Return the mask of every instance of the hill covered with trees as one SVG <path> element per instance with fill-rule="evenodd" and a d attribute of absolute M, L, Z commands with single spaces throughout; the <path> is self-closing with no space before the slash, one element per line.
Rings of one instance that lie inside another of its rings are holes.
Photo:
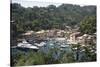
<path fill-rule="evenodd" d="M 28 30 L 32 30 L 37 31 L 42 29 L 46 30 L 47 29 L 57 28 L 58 29 L 65 29 L 67 25 L 72 27 L 76 25 L 80 25 L 80 22 L 87 16 L 95 16 L 96 14 L 96 6 L 84 6 L 82 7 L 78 5 L 67 4 L 63 4 L 57 7 L 54 5 L 50 5 L 46 7 L 41 7 L 35 6 L 26 8 L 21 6 L 20 4 L 16 3 L 11 3 L 11 21 L 14 21 L 15 23 L 16 31 L 19 32 L 24 32 Z"/>
<path fill-rule="evenodd" d="M 96 43 L 91 42 L 96 40 L 96 35 L 93 34 L 96 33 L 96 6 L 90 5 L 92 6 L 83 6 L 68 4 L 62 4 L 59 6 L 58 7 L 54 5 L 50 5 L 46 7 L 41 7 L 35 6 L 26 8 L 17 3 L 12 3 L 10 4 L 11 8 L 11 39 L 11 46 L 16 45 L 18 44 L 17 39 L 21 40 L 22 37 L 21 36 L 17 36 L 18 34 L 23 33 L 30 30 L 34 31 L 45 30 L 49 30 L 56 29 L 65 30 L 67 26 L 68 27 L 72 28 L 73 30 L 76 25 L 79 29 L 77 32 L 81 32 L 83 34 L 88 34 L 92 36 L 95 36 L 93 40 L 91 39 L 90 38 L 89 43 L 87 43 L 88 41 L 86 39 L 86 43 L 89 45 L 83 46 L 80 45 L 82 44 L 76 44 L 76 45 L 71 44 L 70 47 L 72 51 L 73 52 L 68 51 L 67 53 L 66 51 L 61 49 L 59 49 L 63 47 L 61 45 L 65 46 L 64 45 L 64 43 L 62 42 L 54 41 L 54 43 L 50 43 L 55 45 L 53 47 L 49 45 L 48 46 L 49 42 L 46 42 L 47 44 L 43 47 L 37 51 L 36 52 L 30 49 L 27 51 L 23 51 L 15 48 L 11 48 L 11 66 L 15 66 L 32 65 L 50 64 L 66 63 L 81 62 L 96 61 Z M 33 43 L 33 41 L 36 42 L 35 39 L 34 34 L 30 37 L 29 38 L 32 42 Z M 43 49 L 49 49 L 49 51 L 45 50 Z M 58 58 L 56 59 L 55 60 L 55 55 Z M 47 52 L 48 53 L 43 52 L 43 50 Z M 37 46 L 35 44 L 31 44 L 33 45 Z M 65 43 L 66 46 L 68 44 L 66 43 Z M 67 38 L 67 34 L 65 34 L 66 36 Z M 81 35 L 78 36 L 82 37 Z M 65 31 L 68 32 L 70 31 Z M 86 37 L 85 40 L 87 37 L 86 35 Z M 65 48 L 66 49 L 69 47 Z M 81 57 L 80 59 L 78 58 Z"/>
<path fill-rule="evenodd" d="M 96 33 L 96 17 L 94 16 L 88 16 L 90 17 L 86 17 L 81 21 L 80 26 L 80 31 L 85 34 L 91 34 Z"/>

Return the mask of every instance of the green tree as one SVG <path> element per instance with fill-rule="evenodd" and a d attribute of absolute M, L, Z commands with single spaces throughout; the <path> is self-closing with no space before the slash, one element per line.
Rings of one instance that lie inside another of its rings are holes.
<path fill-rule="evenodd" d="M 65 26 L 68 25 L 73 27 L 75 25 L 79 24 L 85 16 L 89 16 L 96 15 L 96 7 L 94 6 L 87 6 L 81 7 L 78 5 L 67 4 L 63 4 L 57 7 L 54 5 L 50 5 L 46 7 L 39 7 L 37 6 L 25 8 L 23 7 L 19 4 L 15 3 L 11 3 L 11 20 L 14 20 L 16 24 L 17 29 L 17 33 L 22 32 L 24 32 L 28 30 L 34 30 L 49 29 L 55 28 L 60 29 L 65 29 Z"/>
<path fill-rule="evenodd" d="M 85 17 L 85 19 L 83 19 L 83 20 L 80 24 L 80 31 L 83 33 L 88 34 L 92 34 L 96 32 L 96 17 L 95 16 L 91 16 L 89 17 Z"/>
<path fill-rule="evenodd" d="M 75 62 L 74 54 L 72 53 L 64 53 L 60 59 L 60 63 L 71 63 Z"/>

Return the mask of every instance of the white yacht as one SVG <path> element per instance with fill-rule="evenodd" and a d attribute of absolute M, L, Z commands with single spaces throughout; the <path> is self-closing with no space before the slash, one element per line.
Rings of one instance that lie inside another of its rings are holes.
<path fill-rule="evenodd" d="M 22 43 L 18 43 L 17 47 L 24 48 L 36 49 L 40 49 L 38 47 L 28 43 L 26 40 L 23 40 Z"/>

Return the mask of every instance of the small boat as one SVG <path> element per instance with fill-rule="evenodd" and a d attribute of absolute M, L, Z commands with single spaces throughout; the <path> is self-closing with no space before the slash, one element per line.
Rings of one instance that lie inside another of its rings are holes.
<path fill-rule="evenodd" d="M 36 49 L 38 50 L 39 48 L 38 47 L 28 43 L 26 40 L 23 40 L 22 43 L 18 43 L 17 47 L 23 48 Z"/>

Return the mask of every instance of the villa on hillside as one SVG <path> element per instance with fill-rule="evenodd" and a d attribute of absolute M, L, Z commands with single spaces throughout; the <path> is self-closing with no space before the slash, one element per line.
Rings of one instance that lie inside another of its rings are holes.
<path fill-rule="evenodd" d="M 64 37 L 64 36 L 66 32 L 64 30 L 54 29 L 52 30 L 43 30 L 36 32 L 36 35 L 40 37 L 51 37 L 49 38 L 56 37 Z"/>
<path fill-rule="evenodd" d="M 77 37 L 81 36 L 80 35 L 80 32 L 76 32 L 71 34 L 70 35 L 70 40 L 69 38 L 70 43 L 76 44 L 77 42 Z"/>
<path fill-rule="evenodd" d="M 33 34 L 35 32 L 33 31 L 26 31 L 28 32 L 21 34 L 24 36 L 28 36 Z"/>
<path fill-rule="evenodd" d="M 95 34 L 93 35 L 86 34 L 82 35 L 81 36 L 80 32 L 77 32 L 70 34 L 70 39 L 66 40 L 69 42 L 67 43 L 74 44 L 78 44 L 78 43 L 82 45 L 88 45 L 92 43 L 96 44 L 96 35 Z"/>

